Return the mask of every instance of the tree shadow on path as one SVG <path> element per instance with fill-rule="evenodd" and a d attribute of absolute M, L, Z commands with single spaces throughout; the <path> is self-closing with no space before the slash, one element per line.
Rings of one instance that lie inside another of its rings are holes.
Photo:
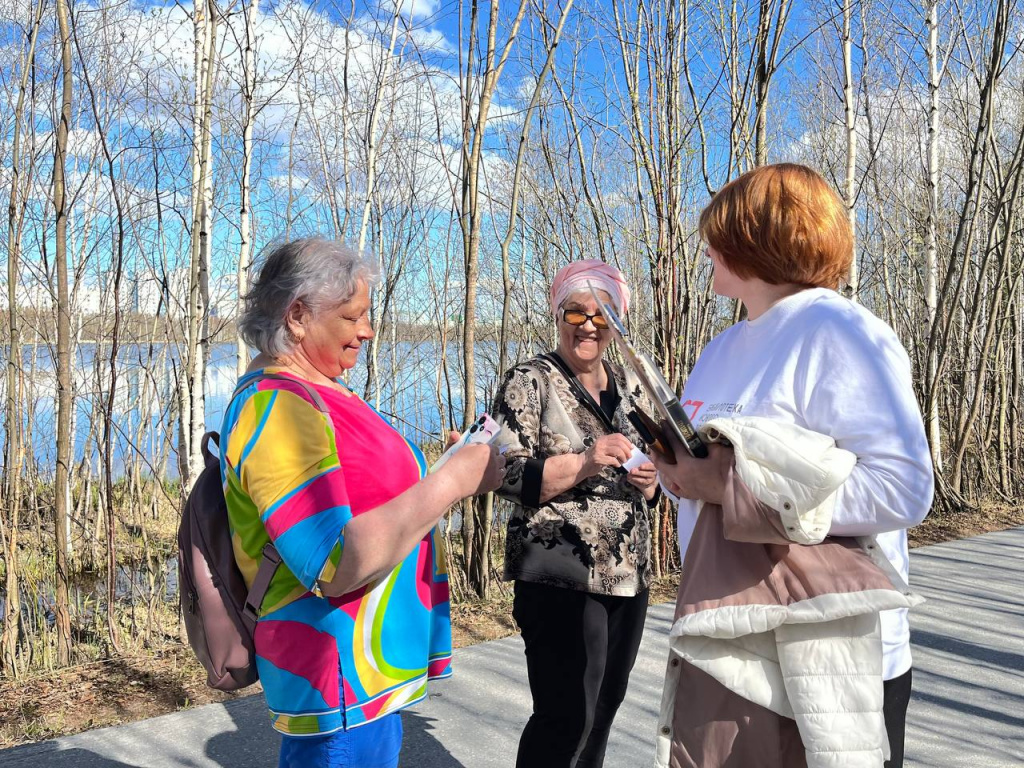
<path fill-rule="evenodd" d="M 101 756 L 89 750 L 76 748 L 61 750 L 51 742 L 44 744 L 27 745 L 4 750 L 0 756 L 0 763 L 6 768 L 63 768 L 136 768 L 135 765 L 121 762 Z"/>
<path fill-rule="evenodd" d="M 453 757 L 433 734 L 434 729 L 431 724 L 437 720 L 417 712 L 407 710 L 402 713 L 404 737 L 400 763 L 401 768 L 464 768 L 463 764 Z"/>

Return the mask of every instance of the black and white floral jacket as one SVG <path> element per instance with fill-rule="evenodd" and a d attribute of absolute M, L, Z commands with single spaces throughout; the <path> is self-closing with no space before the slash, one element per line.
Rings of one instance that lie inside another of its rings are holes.
<path fill-rule="evenodd" d="M 609 468 L 542 504 L 539 500 L 544 461 L 549 457 L 586 451 L 596 439 L 610 432 L 599 416 L 578 400 L 564 374 L 543 355 L 511 368 L 504 377 L 491 412 L 502 428 L 498 444 L 505 447 L 508 468 L 504 484 L 496 492 L 516 505 L 507 526 L 504 580 L 520 580 L 606 595 L 635 596 L 649 585 L 651 539 L 648 504 L 639 489 L 627 482 L 624 470 Z M 620 397 L 611 424 L 643 452 L 648 448 L 627 418 L 636 404 L 651 414 L 650 405 L 633 373 L 612 363 L 608 364 Z"/>

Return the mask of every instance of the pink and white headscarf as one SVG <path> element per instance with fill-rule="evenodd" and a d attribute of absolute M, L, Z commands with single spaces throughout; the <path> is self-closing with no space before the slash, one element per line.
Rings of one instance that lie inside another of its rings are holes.
<path fill-rule="evenodd" d="M 596 289 L 605 291 L 610 297 L 620 315 L 625 315 L 628 310 L 630 297 L 630 290 L 620 270 L 600 260 L 588 259 L 571 263 L 561 268 L 556 274 L 551 287 L 550 296 L 552 314 L 557 315 L 558 309 L 568 296 L 577 291 L 588 290 L 588 282 Z"/>

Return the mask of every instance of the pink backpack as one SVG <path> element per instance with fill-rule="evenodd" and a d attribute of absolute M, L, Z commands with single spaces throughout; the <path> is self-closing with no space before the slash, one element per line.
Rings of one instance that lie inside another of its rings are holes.
<path fill-rule="evenodd" d="M 251 589 L 247 589 L 234 555 L 228 515 L 220 472 L 220 459 L 209 450 L 211 439 L 220 448 L 219 433 L 212 431 L 205 434 L 202 441 L 204 468 L 187 498 L 178 532 L 178 563 L 180 604 L 189 643 L 208 674 L 208 686 L 225 691 L 237 690 L 255 683 L 258 678 L 253 637 L 262 602 L 281 559 L 275 547 L 270 542 L 264 547 L 260 564 Z M 302 386 L 321 412 L 326 415 L 329 428 L 333 427 L 326 405 L 315 389 L 294 378 L 272 374 L 263 374 L 246 382 L 245 386 L 264 378 L 288 381 Z M 237 389 L 231 400 L 240 393 Z"/>

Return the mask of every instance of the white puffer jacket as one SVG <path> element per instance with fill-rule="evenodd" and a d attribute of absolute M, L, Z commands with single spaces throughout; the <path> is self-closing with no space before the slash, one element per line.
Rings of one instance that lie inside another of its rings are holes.
<path fill-rule="evenodd" d="M 673 750 L 675 706 L 701 707 L 693 696 L 676 696 L 681 669 L 677 657 L 703 671 L 738 696 L 796 722 L 810 768 L 879 768 L 888 756 L 888 742 L 882 715 L 882 655 L 878 612 L 920 603 L 870 538 L 857 540 L 827 538 L 837 490 L 853 469 L 857 457 L 837 447 L 830 437 L 762 417 L 711 420 L 701 430 L 709 440 L 731 443 L 736 458 L 723 505 L 704 505 L 686 555 L 675 622 L 670 633 L 670 657 L 661 708 L 656 766 L 669 766 Z M 677 755 L 675 765 L 688 764 Z"/>

